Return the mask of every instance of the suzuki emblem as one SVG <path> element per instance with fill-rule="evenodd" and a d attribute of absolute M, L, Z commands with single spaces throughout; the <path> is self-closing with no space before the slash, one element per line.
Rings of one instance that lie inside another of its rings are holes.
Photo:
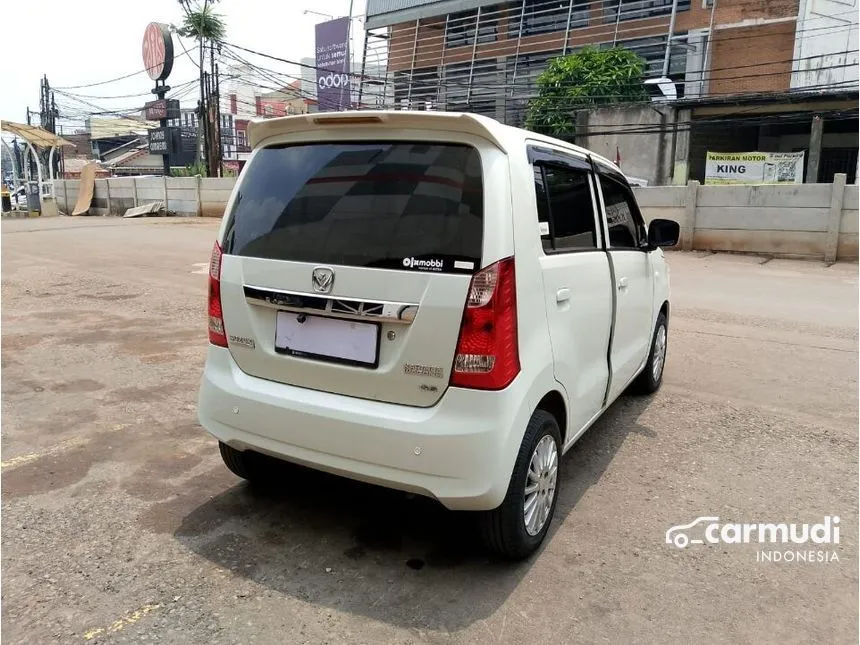
<path fill-rule="evenodd" d="M 334 273 L 332 269 L 325 267 L 318 267 L 313 270 L 312 275 L 312 286 L 314 291 L 320 293 L 330 293 L 332 289 L 334 281 Z"/>

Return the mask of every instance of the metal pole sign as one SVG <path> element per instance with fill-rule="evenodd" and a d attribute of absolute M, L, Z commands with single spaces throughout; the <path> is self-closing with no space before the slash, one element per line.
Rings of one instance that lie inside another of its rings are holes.
<path fill-rule="evenodd" d="M 144 34 L 142 51 L 145 68 L 150 78 L 155 81 L 163 81 L 171 74 L 174 58 L 172 36 L 168 25 L 154 22 L 147 26 Z"/>
<path fill-rule="evenodd" d="M 174 99 L 159 99 L 155 101 L 147 102 L 144 107 L 145 117 L 146 120 L 157 121 L 174 119 L 179 117 L 180 113 L 179 101 Z"/>
<path fill-rule="evenodd" d="M 149 143 L 149 152 L 162 154 L 163 162 L 163 174 L 167 177 L 170 173 L 170 155 L 173 150 L 174 133 L 172 128 L 167 127 L 167 122 L 171 115 L 171 108 L 179 108 L 173 105 L 174 101 L 166 100 L 165 95 L 170 88 L 164 82 L 171 73 L 174 60 L 172 37 L 169 26 L 162 23 L 152 22 L 145 29 L 142 47 L 142 52 L 145 69 L 149 77 L 157 83 L 152 91 L 159 100 L 146 104 L 145 109 L 146 118 L 154 117 L 153 120 L 158 120 L 161 127 L 157 130 L 150 132 Z"/>
<path fill-rule="evenodd" d="M 148 149 L 151 154 L 160 154 L 166 156 L 173 154 L 176 149 L 175 132 L 175 128 L 165 127 L 150 129 L 148 135 Z"/>

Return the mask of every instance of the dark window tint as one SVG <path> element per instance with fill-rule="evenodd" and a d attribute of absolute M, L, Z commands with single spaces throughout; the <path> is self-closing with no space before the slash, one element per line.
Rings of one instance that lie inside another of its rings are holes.
<path fill-rule="evenodd" d="M 603 22 L 608 23 L 619 21 L 640 19 L 671 14 L 673 2 L 669 0 L 620 0 L 604 0 L 603 5 L 604 9 Z M 691 5 L 690 0 L 679 0 L 677 7 L 678 11 L 690 10 Z"/>
<path fill-rule="evenodd" d="M 569 168 L 562 166 L 544 165 L 544 172 L 551 224 L 552 246 L 556 251 L 592 249 L 597 248 L 594 213 L 589 183 L 589 176 L 586 171 Z"/>
<path fill-rule="evenodd" d="M 258 152 L 246 168 L 227 227 L 224 252 L 228 254 L 283 260 L 354 266 L 461 272 L 479 268 L 483 225 L 483 189 L 480 159 L 476 149 L 462 144 L 390 143 L 320 144 L 266 147 Z"/>
<path fill-rule="evenodd" d="M 534 172 L 537 210 L 541 233 L 541 240 L 544 251 L 549 251 L 553 249 L 553 244 L 551 232 L 551 227 L 547 194 L 541 166 L 535 165 Z"/>
<path fill-rule="evenodd" d="M 509 24 L 509 34 L 516 34 L 522 19 L 522 36 L 563 31 L 569 24 L 571 28 L 580 28 L 588 25 L 589 19 L 589 0 L 573 0 L 572 8 L 568 2 L 556 0 L 525 0 L 521 16 L 519 9 L 512 12 Z"/>
<path fill-rule="evenodd" d="M 605 177 L 600 177 L 600 181 L 608 226 L 609 241 L 612 248 L 639 248 L 639 235 L 640 235 L 634 214 L 636 209 L 632 196 L 627 189 L 620 184 Z"/>
<path fill-rule="evenodd" d="M 473 10 L 448 14 L 447 25 L 442 28 L 446 30 L 446 47 L 473 46 L 476 36 L 478 43 L 492 42 L 496 40 L 498 31 L 499 15 L 502 11 L 501 7 L 495 6 L 481 7 L 480 16 L 477 9 Z"/>

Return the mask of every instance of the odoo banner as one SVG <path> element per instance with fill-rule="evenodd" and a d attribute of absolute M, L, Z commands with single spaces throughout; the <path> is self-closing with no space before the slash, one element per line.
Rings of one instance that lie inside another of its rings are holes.
<path fill-rule="evenodd" d="M 740 153 L 719 153 L 707 152 L 706 163 L 705 184 L 715 185 L 772 184 L 803 184 L 803 173 L 804 151 L 787 153 L 756 152 Z"/>
<path fill-rule="evenodd" d="M 349 46 L 348 40 L 349 18 L 339 18 L 326 22 L 317 24 L 315 28 L 316 56 L 316 70 L 318 109 L 322 112 L 349 109 L 351 100 Z"/>

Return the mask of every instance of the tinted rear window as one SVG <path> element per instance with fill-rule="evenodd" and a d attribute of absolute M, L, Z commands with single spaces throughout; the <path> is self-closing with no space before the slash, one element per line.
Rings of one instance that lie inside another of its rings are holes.
<path fill-rule="evenodd" d="M 260 150 L 247 167 L 227 225 L 223 252 L 235 255 L 326 264 L 425 271 L 472 272 L 480 267 L 483 221 L 483 184 L 479 152 L 467 145 L 394 142 L 370 142 L 274 146 Z"/>

